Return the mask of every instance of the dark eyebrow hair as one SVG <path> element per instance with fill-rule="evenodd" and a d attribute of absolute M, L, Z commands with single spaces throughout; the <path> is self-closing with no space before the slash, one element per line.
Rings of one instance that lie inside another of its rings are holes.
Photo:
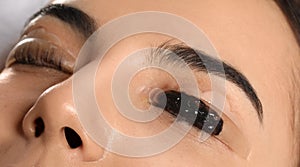
<path fill-rule="evenodd" d="M 184 60 L 189 66 L 198 71 L 209 73 L 221 77 L 223 77 L 237 86 L 244 92 L 256 110 L 257 112 L 258 118 L 261 123 L 263 122 L 263 109 L 262 104 L 260 100 L 257 95 L 255 90 L 248 80 L 243 74 L 233 67 L 220 60 L 208 55 L 203 52 L 189 47 L 183 44 L 170 44 L 167 42 L 157 47 L 151 55 L 158 58 L 160 62 L 168 61 L 165 63 L 169 63 L 175 55 Z M 149 58 L 152 59 L 154 58 Z"/>
<path fill-rule="evenodd" d="M 47 15 L 52 16 L 68 24 L 74 29 L 81 33 L 85 38 L 87 38 L 95 32 L 97 28 L 97 25 L 95 20 L 84 12 L 76 8 L 62 4 L 51 4 L 36 12 L 27 22 L 27 24 L 31 21 L 39 16 L 45 16 Z"/>

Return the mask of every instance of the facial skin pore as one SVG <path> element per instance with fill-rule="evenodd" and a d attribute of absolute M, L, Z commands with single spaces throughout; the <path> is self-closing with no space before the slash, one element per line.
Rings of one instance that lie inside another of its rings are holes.
<path fill-rule="evenodd" d="M 263 108 L 263 116 L 261 122 L 258 117 L 257 110 L 244 91 L 232 82 L 226 80 L 226 104 L 227 108 L 224 113 L 228 119 L 224 123 L 224 131 L 218 136 L 211 136 L 207 141 L 200 143 L 196 136 L 198 130 L 194 127 L 187 136 L 170 150 L 154 156 L 142 158 L 135 158 L 123 156 L 112 153 L 97 145 L 88 135 L 80 123 L 75 110 L 72 95 L 72 71 L 67 72 L 52 68 L 20 63 L 11 63 L 0 73 L 0 126 L 0 166 L 14 165 L 19 166 L 126 166 L 262 166 L 295 166 L 298 154 L 295 149 L 296 135 L 294 116 L 295 111 L 293 95 L 295 82 L 292 74 L 300 69 L 296 62 L 300 62 L 300 52 L 298 43 L 286 19 L 274 1 L 233 0 L 199 1 L 172 2 L 168 1 L 128 1 L 113 0 L 108 2 L 100 0 L 56 0 L 53 4 L 63 4 L 79 9 L 95 20 L 94 26 L 100 27 L 114 19 L 127 14 L 144 11 L 158 11 L 171 13 L 182 17 L 190 21 L 204 31 L 220 55 L 221 60 L 241 73 L 252 86 Z M 143 137 L 156 134 L 165 129 L 172 123 L 173 118 L 167 113 L 162 114 L 157 120 L 144 124 L 129 121 L 120 114 L 114 104 L 110 85 L 115 70 L 125 57 L 140 49 L 160 45 L 172 38 L 160 34 L 146 33 L 129 37 L 121 41 L 111 48 L 101 63 L 101 71 L 97 72 L 95 90 L 97 99 L 102 105 L 103 115 L 112 127 L 128 135 Z M 36 39 L 45 41 L 58 48 L 64 50 L 72 67 L 87 37 L 72 25 L 52 15 L 41 15 L 34 18 L 28 23 L 20 40 Z M 129 89 L 133 104 L 139 108 L 149 108 L 148 94 L 151 89 L 156 88 L 167 90 L 177 89 L 178 85 L 170 75 L 156 69 L 147 69 L 137 74 L 133 79 Z M 199 90 L 209 95 L 211 91 L 209 76 L 204 72 L 194 72 L 197 78 Z M 75 148 L 71 148 L 65 136 L 65 127 L 73 129 L 80 137 L 82 144 Z M 34 123 L 37 118 L 42 118 L 44 126 L 42 133 L 35 138 L 36 123 Z M 248 150 L 247 156 L 243 156 L 241 150 Z"/>

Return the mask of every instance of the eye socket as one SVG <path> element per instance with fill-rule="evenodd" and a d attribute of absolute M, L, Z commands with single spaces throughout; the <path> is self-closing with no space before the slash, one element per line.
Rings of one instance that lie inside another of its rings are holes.
<path fill-rule="evenodd" d="M 182 93 L 176 91 L 167 91 L 160 93 L 155 96 L 151 103 L 155 106 L 161 108 L 178 118 L 179 121 L 183 121 L 205 132 L 216 136 L 220 134 L 223 128 L 223 121 L 217 112 L 212 109 L 202 101 L 192 96 L 190 96 L 182 92 Z"/>
<path fill-rule="evenodd" d="M 65 73 L 70 74 L 73 72 L 74 62 L 75 64 L 75 59 L 60 47 L 53 44 L 44 40 L 39 39 L 29 38 L 30 39 L 25 39 L 18 43 L 13 49 L 10 53 L 8 59 L 6 63 L 6 67 L 8 67 L 14 64 L 25 64 L 51 68 L 61 71 Z"/>

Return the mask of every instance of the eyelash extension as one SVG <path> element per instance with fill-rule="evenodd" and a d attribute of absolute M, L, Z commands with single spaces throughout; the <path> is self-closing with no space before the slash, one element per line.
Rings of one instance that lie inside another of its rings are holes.
<path fill-rule="evenodd" d="M 45 67 L 52 68 L 66 73 L 71 74 L 71 72 L 69 68 L 64 66 L 62 62 L 63 62 L 62 58 L 64 54 L 59 50 L 57 46 L 40 42 L 29 41 L 22 44 L 18 46 L 14 50 L 11 56 L 15 59 L 14 63 L 26 64 Z"/>
<path fill-rule="evenodd" d="M 205 132 L 216 136 L 220 134 L 222 130 L 223 126 L 223 121 L 217 112 L 212 109 L 202 101 L 192 96 L 186 94 L 182 92 L 172 91 L 172 90 L 157 94 L 154 98 L 154 101 L 151 103 L 155 106 L 161 108 L 178 118 L 179 121 L 184 121 L 196 127 Z M 166 103 L 163 102 L 166 101 Z M 195 118 L 196 115 L 196 120 Z"/>

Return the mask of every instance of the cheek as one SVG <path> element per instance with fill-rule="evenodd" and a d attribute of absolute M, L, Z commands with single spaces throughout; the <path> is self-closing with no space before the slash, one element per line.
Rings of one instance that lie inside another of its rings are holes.
<path fill-rule="evenodd" d="M 13 128 L 10 126 L 16 126 L 32 105 L 42 91 L 39 87 L 37 82 L 33 79 L 25 75 L 11 74 L 4 71 L 1 75 L 0 82 L 0 93 L 1 91 L 0 99 L 0 123 L 5 125 L 0 127 L 6 127 L 8 130 L 0 130 L 1 134 L 6 133 L 11 133 Z M 35 85 L 35 87 L 32 86 Z"/>
<path fill-rule="evenodd" d="M 66 77 L 58 77 L 60 73 L 54 73 L 53 77 L 45 75 L 46 73 L 41 72 L 40 74 L 21 71 L 18 66 L 13 68 L 5 69 L 0 75 L 0 135 L 0 157 L 12 155 L 11 158 L 21 154 L 10 154 L 14 149 L 12 148 L 17 148 L 15 152 L 21 152 L 23 148 L 22 142 L 18 141 L 18 137 L 22 136 L 21 129 L 22 121 L 25 115 L 29 110 L 43 91 L 50 86 L 60 81 Z"/>
<path fill-rule="evenodd" d="M 166 167 L 164 166 L 181 167 L 186 166 L 191 167 L 224 166 L 224 167 L 245 166 L 245 162 L 225 152 L 220 153 L 213 148 L 210 144 L 197 142 L 186 137 L 180 142 L 168 150 L 157 155 L 149 157 L 139 158 L 131 158 L 119 156 L 114 158 L 114 166 L 143 166 L 154 167 L 159 166 Z"/>

